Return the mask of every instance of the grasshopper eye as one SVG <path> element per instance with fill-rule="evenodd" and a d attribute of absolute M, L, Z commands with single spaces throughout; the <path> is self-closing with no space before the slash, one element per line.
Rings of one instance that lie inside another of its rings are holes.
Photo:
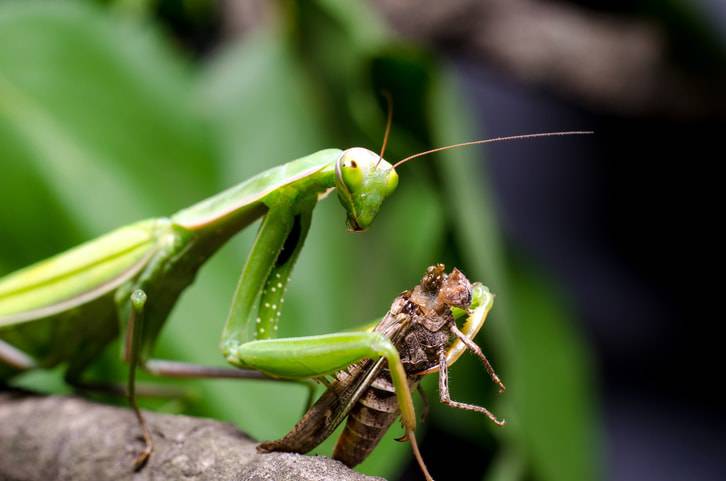
<path fill-rule="evenodd" d="M 353 160 L 342 165 L 342 174 L 343 180 L 350 191 L 355 191 L 359 190 L 363 183 L 364 175 L 360 166 Z"/>

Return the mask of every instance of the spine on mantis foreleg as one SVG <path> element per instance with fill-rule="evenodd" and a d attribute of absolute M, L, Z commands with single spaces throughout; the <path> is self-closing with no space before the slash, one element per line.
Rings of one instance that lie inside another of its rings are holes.
<path fill-rule="evenodd" d="M 264 285 L 260 300 L 258 314 L 255 323 L 256 339 L 264 339 L 276 337 L 277 333 L 284 300 L 284 296 L 292 267 L 292 265 L 281 265 L 273 268 Z"/>
<path fill-rule="evenodd" d="M 310 225 L 312 210 L 312 205 L 309 209 L 305 209 L 294 217 L 292 226 L 272 269 L 267 277 L 260 297 L 258 313 L 255 324 L 256 339 L 264 339 L 276 337 L 285 294 L 292 270 L 301 250 Z"/>
<path fill-rule="evenodd" d="M 317 200 L 317 191 L 292 198 L 288 197 L 289 193 L 283 190 L 270 203 L 276 207 L 270 209 L 264 218 L 237 288 L 223 333 L 222 349 L 228 360 L 233 351 L 241 344 L 252 339 L 263 339 L 275 337 L 285 292 L 291 271 L 302 247 L 309 228 L 313 209 Z"/>

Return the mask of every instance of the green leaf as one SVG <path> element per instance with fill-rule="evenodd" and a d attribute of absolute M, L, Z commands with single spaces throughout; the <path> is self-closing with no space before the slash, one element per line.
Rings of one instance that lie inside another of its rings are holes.
<path fill-rule="evenodd" d="M 193 102 L 194 79 L 186 66 L 151 25 L 122 21 L 103 10 L 75 2 L 1 2 L 0 7 L 0 141 L 3 146 L 0 159 L 4 176 L 0 176 L 0 203 L 13 208 L 0 209 L 3 236 L 0 240 L 0 259 L 12 268 L 34 261 L 132 221 L 170 213 L 213 192 L 218 168 L 214 163 L 213 150 Z M 206 298 L 212 304 L 226 303 L 209 286 Z M 113 352 L 115 370 L 124 370 Z"/>
<path fill-rule="evenodd" d="M 215 168 L 209 165 L 210 148 L 189 98 L 192 88 L 192 79 L 187 70 L 149 26 L 115 21 L 99 10 L 76 3 L 4 2 L 0 6 L 0 125 L 3 137 L 17 147 L 2 155 L 3 165 L 21 165 L 33 172 L 32 176 L 42 181 L 65 211 L 81 221 L 86 232 L 99 233 L 145 216 L 167 214 L 209 191 Z"/>
<path fill-rule="evenodd" d="M 599 450 L 595 420 L 597 403 L 593 393 L 593 374 L 586 348 L 572 324 L 572 317 L 563 306 L 562 296 L 541 275 L 521 262 L 512 262 L 510 270 L 511 298 L 516 300 L 513 306 L 513 335 L 517 342 L 516 350 L 517 354 L 512 371 L 518 384 L 512 393 L 520 419 L 522 440 L 530 453 L 533 470 L 543 480 L 565 480 L 600 479 L 601 473 L 596 454 Z"/>

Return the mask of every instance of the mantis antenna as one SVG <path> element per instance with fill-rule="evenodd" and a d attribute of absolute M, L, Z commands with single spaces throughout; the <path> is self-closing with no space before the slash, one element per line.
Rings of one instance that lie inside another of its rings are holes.
<path fill-rule="evenodd" d="M 383 158 L 384 153 L 386 148 L 391 127 L 392 123 L 393 108 L 391 94 L 387 91 L 383 91 L 383 96 L 385 97 L 387 104 L 387 121 L 383 141 L 378 161 L 375 166 L 376 169 Z"/>
<path fill-rule="evenodd" d="M 530 134 L 508 136 L 472 141 L 445 146 L 436 148 L 411 155 L 393 164 L 393 169 L 415 158 L 442 151 L 455 148 L 480 144 L 492 143 L 504 141 L 527 139 L 543 137 L 578 135 L 584 135 L 593 134 L 595 131 L 562 131 L 558 132 L 550 132 Z"/>

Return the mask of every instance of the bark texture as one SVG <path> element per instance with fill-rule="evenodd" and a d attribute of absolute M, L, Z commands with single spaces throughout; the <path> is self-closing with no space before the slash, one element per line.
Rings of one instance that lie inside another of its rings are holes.
<path fill-rule="evenodd" d="M 329 458 L 283 453 L 257 454 L 255 441 L 231 425 L 211 420 L 153 413 L 145 413 L 155 439 L 155 451 L 146 467 L 137 474 L 131 470 L 133 458 L 142 446 L 136 421 L 130 410 L 95 403 L 75 397 L 59 396 L 43 396 L 14 391 L 1 391 L 0 396 L 0 481 L 101 481 L 105 480 L 244 481 L 374 481 L 383 479 L 362 475 Z"/>
<path fill-rule="evenodd" d="M 688 72 L 672 62 L 670 46 L 662 26 L 652 20 L 637 19 L 601 13 L 557 1 L 509 0 L 368 0 L 383 13 L 394 27 L 405 36 L 429 43 L 452 46 L 495 65 L 528 83 L 545 85 L 565 95 L 602 110 L 631 115 L 664 115 L 670 117 L 687 117 L 723 114 L 726 110 L 726 96 L 722 87 L 726 76 L 723 67 L 711 73 Z"/>
<path fill-rule="evenodd" d="M 664 116 L 669 119 L 720 116 L 726 112 L 726 92 L 722 87 L 726 81 L 726 70 L 714 58 L 712 68 L 706 71 L 691 71 L 676 63 L 667 30 L 656 20 L 603 13 L 563 2 L 533 0 L 366 0 L 380 12 L 400 35 L 449 52 L 455 51 L 492 66 L 529 84 L 542 86 L 597 110 L 630 116 Z M 224 21 L 229 35 L 240 35 L 265 24 L 276 15 L 273 2 L 262 0 L 226 0 Z"/>

